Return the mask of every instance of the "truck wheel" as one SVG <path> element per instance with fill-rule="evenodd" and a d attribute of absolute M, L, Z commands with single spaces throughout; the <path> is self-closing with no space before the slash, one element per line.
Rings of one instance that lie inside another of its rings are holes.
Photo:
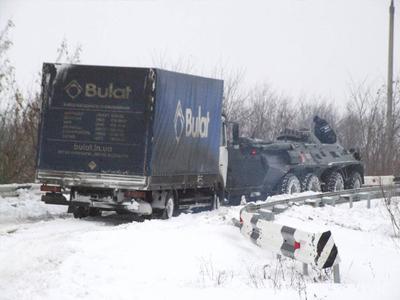
<path fill-rule="evenodd" d="M 281 194 L 287 194 L 300 193 L 301 191 L 301 185 L 299 180 L 296 175 L 295 175 L 291 173 L 287 173 L 283 178 L 278 190 Z"/>
<path fill-rule="evenodd" d="M 345 186 L 346 189 L 356 189 L 361 188 L 362 182 L 362 178 L 360 174 L 356 171 L 354 171 L 350 176 L 348 180 L 346 185 Z"/>
<path fill-rule="evenodd" d="M 344 190 L 344 182 L 343 177 L 339 172 L 333 171 L 335 172 L 330 173 L 326 179 L 326 191 L 331 192 L 341 191 Z"/>
<path fill-rule="evenodd" d="M 314 174 L 310 173 L 309 172 L 303 179 L 301 183 L 302 191 L 309 191 L 320 192 L 321 190 L 321 186 L 319 178 Z"/>
<path fill-rule="evenodd" d="M 171 191 L 167 196 L 166 198 L 165 207 L 163 210 L 161 218 L 164 219 L 169 219 L 176 215 L 177 210 L 176 205 L 176 204 L 173 193 Z"/>
<path fill-rule="evenodd" d="M 100 209 L 98 208 L 89 208 L 88 215 L 92 217 L 98 217 L 102 215 L 102 213 Z"/>
<path fill-rule="evenodd" d="M 74 206 L 73 209 L 73 214 L 74 218 L 84 218 L 88 216 L 89 214 L 89 210 L 87 208 L 80 206 Z"/>

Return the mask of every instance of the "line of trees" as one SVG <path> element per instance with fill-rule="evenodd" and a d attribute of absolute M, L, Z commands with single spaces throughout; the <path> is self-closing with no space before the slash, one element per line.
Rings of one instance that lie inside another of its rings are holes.
<path fill-rule="evenodd" d="M 386 98 L 384 85 L 380 90 L 373 90 L 364 84 L 351 88 L 345 109 L 340 109 L 337 103 L 321 98 L 307 98 L 293 99 L 279 93 L 266 84 L 246 87 L 244 83 L 245 73 L 241 70 L 228 72 L 229 68 L 218 66 L 210 76 L 224 79 L 224 111 L 229 120 L 240 122 L 242 134 L 260 139 L 273 140 L 285 127 L 294 128 L 309 128 L 315 115 L 325 118 L 336 131 L 341 144 L 348 148 L 359 148 L 363 157 L 368 175 L 378 175 L 398 173 L 400 169 L 400 83 L 395 83 L 393 119 L 394 147 L 389 156 L 385 137 L 386 115 Z M 7 55 L 12 43 L 8 35 L 15 25 L 10 20 L 0 34 L 0 183 L 19 182 L 29 182 L 34 181 L 37 140 L 37 133 L 40 116 L 41 101 L 40 96 L 40 73 L 38 73 L 35 90 L 21 92 L 15 79 L 15 70 Z M 80 63 L 81 46 L 71 49 L 64 40 L 56 52 L 55 61 L 59 62 Z M 158 56 L 153 62 L 155 66 L 192 73 L 196 73 L 193 63 L 187 60 L 180 60 L 174 63 L 169 62 L 164 56 Z"/>
<path fill-rule="evenodd" d="M 313 117 L 317 115 L 327 120 L 337 133 L 339 142 L 346 148 L 359 148 L 366 168 L 367 175 L 385 175 L 392 174 L 399 175 L 400 171 L 400 85 L 398 81 L 394 82 L 393 131 L 393 149 L 389 149 L 385 133 L 386 123 L 386 88 L 383 84 L 379 90 L 373 90 L 364 83 L 349 89 L 349 95 L 344 108 L 339 109 L 339 104 L 321 98 L 307 99 L 293 99 L 277 94 L 267 85 L 258 86 L 236 93 L 237 87 L 232 87 L 235 91 L 232 96 L 228 90 L 232 88 L 229 84 L 231 78 L 227 79 L 226 94 L 224 106 L 229 119 L 238 121 L 246 135 L 262 139 L 272 140 L 286 127 L 295 129 L 310 128 Z"/>

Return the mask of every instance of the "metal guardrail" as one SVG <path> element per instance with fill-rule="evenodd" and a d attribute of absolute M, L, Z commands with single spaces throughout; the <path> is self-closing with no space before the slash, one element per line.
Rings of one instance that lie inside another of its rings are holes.
<path fill-rule="evenodd" d="M 394 184 L 396 177 L 393 175 L 387 175 L 385 176 L 364 176 L 364 184 L 369 186 L 373 186 L 388 185 Z"/>
<path fill-rule="evenodd" d="M 40 191 L 40 184 L 32 183 L 27 183 L 25 184 L 8 184 L 0 185 L 0 196 L 3 197 L 17 197 L 19 194 L 19 190 L 25 189 L 28 190 L 32 190 L 39 193 Z"/>
<path fill-rule="evenodd" d="M 352 207 L 352 203 L 361 200 L 367 200 L 370 204 L 370 200 L 376 198 L 382 198 L 389 195 L 394 196 L 400 196 L 400 184 L 397 184 L 368 187 L 364 187 L 357 189 L 352 189 L 334 192 L 328 192 L 311 195 L 305 195 L 297 196 L 291 195 L 286 198 L 272 201 L 268 201 L 268 197 L 266 202 L 258 204 L 254 203 L 250 203 L 245 206 L 248 211 L 255 211 L 261 209 L 272 209 L 275 213 L 279 213 L 282 208 L 280 207 L 274 211 L 274 207 L 279 205 L 302 204 L 310 204 L 316 206 L 320 206 L 326 204 L 336 205 L 335 204 L 349 203 Z"/>

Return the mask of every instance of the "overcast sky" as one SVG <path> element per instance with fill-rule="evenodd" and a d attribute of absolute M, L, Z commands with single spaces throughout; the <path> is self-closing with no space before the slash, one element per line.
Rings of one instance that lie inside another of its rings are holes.
<path fill-rule="evenodd" d="M 231 69 L 246 69 L 246 85 L 267 82 L 275 89 L 288 95 L 297 96 L 304 94 L 326 96 L 343 104 L 349 83 L 366 81 L 370 83 L 379 84 L 385 82 L 387 63 L 388 10 L 389 1 L 383 0 L 285 0 L 235 1 L 231 0 L 163 1 L 77 1 L 36 1 L 0 0 L 0 28 L 4 27 L 7 19 L 12 19 L 16 26 L 12 33 L 14 45 L 9 55 L 16 67 L 18 83 L 29 87 L 44 61 L 51 62 L 56 58 L 56 50 L 64 37 L 71 46 L 81 43 L 83 50 L 80 62 L 89 64 L 136 66 L 153 66 L 154 56 L 163 55 L 171 62 L 181 57 L 192 62 L 197 68 L 197 73 L 206 73 L 219 63 Z M 395 71 L 399 70 L 400 16 L 396 18 L 395 41 Z M 394 1 L 398 6 L 400 12 L 400 1 Z"/>

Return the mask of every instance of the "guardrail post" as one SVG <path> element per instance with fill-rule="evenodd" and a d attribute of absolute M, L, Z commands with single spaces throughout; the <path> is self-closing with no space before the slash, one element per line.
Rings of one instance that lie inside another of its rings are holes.
<path fill-rule="evenodd" d="M 334 283 L 340 283 L 341 279 L 340 281 L 340 275 L 339 264 L 335 264 L 333 267 L 333 273 L 334 279 Z"/>
<path fill-rule="evenodd" d="M 282 205 L 283 204 L 279 205 L 274 205 L 272 209 L 272 212 L 278 214 L 284 212 L 286 209 L 287 211 L 288 206 Z"/>
<path fill-rule="evenodd" d="M 393 197 L 393 191 L 390 187 L 386 192 L 386 196 L 389 200 L 390 199 Z"/>
<path fill-rule="evenodd" d="M 352 208 L 353 208 L 353 195 L 349 195 L 349 207 Z"/>
<path fill-rule="evenodd" d="M 369 193 L 367 196 L 367 208 L 370 209 L 371 207 L 371 196 Z"/>
<path fill-rule="evenodd" d="M 324 204 L 323 203 L 322 199 L 307 199 L 306 201 L 305 199 L 305 204 L 311 205 L 312 207 L 316 207 L 323 206 L 320 204 Z"/>
<path fill-rule="evenodd" d="M 278 262 L 284 257 L 288 257 L 302 263 L 302 269 L 303 275 L 309 275 L 309 264 L 321 270 L 329 268 L 333 268 L 334 283 L 340 283 L 340 277 L 338 264 L 340 260 L 337 247 L 333 240 L 331 231 L 319 232 L 308 232 L 295 228 L 275 223 L 268 220 L 269 215 L 273 215 L 270 211 L 266 212 L 253 204 L 249 204 L 240 210 L 240 215 L 241 225 L 240 229 L 241 233 L 256 245 L 262 248 L 267 249 L 275 253 Z M 335 201 L 339 201 L 339 197 L 336 197 Z M 332 197 L 326 200 L 332 200 Z M 310 203 L 315 204 L 315 202 Z"/>
<path fill-rule="evenodd" d="M 258 210 L 259 215 L 265 220 L 269 221 L 273 221 L 274 219 L 274 212 L 273 212 L 269 210 L 263 209 L 259 209 L 261 210 Z"/>
<path fill-rule="evenodd" d="M 330 204 L 331 202 L 331 197 L 322 197 L 322 202 L 325 206 L 325 204 Z"/>
<path fill-rule="evenodd" d="M 309 275 L 308 270 L 308 264 L 304 263 L 303 264 L 303 275 L 308 276 Z"/>
<path fill-rule="evenodd" d="M 322 197 L 322 203 L 325 204 L 331 205 L 334 206 L 336 205 L 336 201 L 340 199 L 339 198 L 338 196 L 330 196 L 328 197 Z"/>

